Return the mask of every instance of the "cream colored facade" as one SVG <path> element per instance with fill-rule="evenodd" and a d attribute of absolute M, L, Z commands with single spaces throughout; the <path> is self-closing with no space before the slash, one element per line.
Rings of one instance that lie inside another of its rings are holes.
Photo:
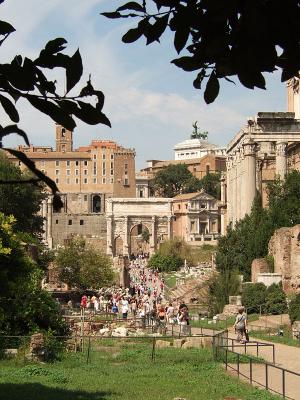
<path fill-rule="evenodd" d="M 173 199 L 172 205 L 174 217 L 173 228 L 173 235 L 181 238 L 188 242 L 199 241 L 215 241 L 220 235 L 220 224 L 219 201 L 203 191 L 193 193 L 176 195 Z"/>
<path fill-rule="evenodd" d="M 227 174 L 226 179 L 227 223 L 235 224 L 238 220 L 242 219 L 245 215 L 250 213 L 253 201 L 257 193 L 261 194 L 263 203 L 263 207 L 267 205 L 267 194 L 266 187 L 268 183 L 274 180 L 276 176 L 283 179 L 289 169 L 299 169 L 300 139 L 300 120 L 296 119 L 294 112 L 259 112 L 254 119 L 249 119 L 247 123 L 233 139 L 227 147 Z M 224 202 L 224 194 L 221 202 Z"/>

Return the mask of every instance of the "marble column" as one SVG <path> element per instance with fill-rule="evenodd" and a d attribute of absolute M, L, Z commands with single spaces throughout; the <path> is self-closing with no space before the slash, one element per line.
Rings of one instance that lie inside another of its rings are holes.
<path fill-rule="evenodd" d="M 150 252 L 152 255 L 155 251 L 156 245 L 156 216 L 152 216 L 151 227 L 150 245 Z"/>
<path fill-rule="evenodd" d="M 245 199 L 245 203 L 242 208 L 240 217 L 243 218 L 246 214 L 250 214 L 253 202 L 255 198 L 256 194 L 256 145 L 253 141 L 249 141 L 243 144 L 244 152 L 245 160 L 244 158 L 245 174 L 244 183 Z"/>
<path fill-rule="evenodd" d="M 172 218 L 173 217 L 169 216 L 167 218 L 167 227 L 168 239 L 171 239 L 173 235 L 172 234 Z"/>
<path fill-rule="evenodd" d="M 113 218 L 110 214 L 108 217 L 107 215 L 107 255 L 113 256 L 113 240 L 112 236 L 113 228 Z"/>
<path fill-rule="evenodd" d="M 124 218 L 124 223 L 123 221 L 124 227 L 124 231 L 123 248 L 123 254 L 124 256 L 128 256 L 129 254 L 128 234 L 128 218 L 126 215 Z"/>
<path fill-rule="evenodd" d="M 50 195 L 49 194 L 47 201 L 47 240 L 48 246 L 51 250 L 53 247 L 52 228 L 52 220 L 53 214 L 52 216 L 53 210 L 53 197 Z"/>
<path fill-rule="evenodd" d="M 286 153 L 287 143 L 285 142 L 277 142 L 276 145 L 276 175 L 282 180 L 284 180 L 287 172 L 287 157 Z"/>

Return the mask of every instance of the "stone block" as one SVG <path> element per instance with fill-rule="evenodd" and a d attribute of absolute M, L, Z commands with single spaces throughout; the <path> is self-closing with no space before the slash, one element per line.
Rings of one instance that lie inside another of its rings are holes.
<path fill-rule="evenodd" d="M 182 345 L 182 348 L 202 348 L 203 346 L 203 338 L 201 337 L 188 337 L 186 342 Z"/>
<path fill-rule="evenodd" d="M 177 348 L 181 348 L 182 347 L 185 342 L 186 344 L 186 339 L 175 339 L 173 342 L 173 347 Z"/>
<path fill-rule="evenodd" d="M 157 340 L 156 343 L 156 348 L 165 348 L 170 347 L 171 343 L 168 341 L 161 340 Z"/>

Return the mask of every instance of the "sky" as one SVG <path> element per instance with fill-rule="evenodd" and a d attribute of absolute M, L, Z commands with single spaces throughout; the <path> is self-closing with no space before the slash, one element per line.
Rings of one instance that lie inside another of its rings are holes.
<path fill-rule="evenodd" d="M 83 86 L 91 73 L 93 86 L 105 93 L 105 104 L 103 110 L 112 123 L 112 129 L 103 125 L 91 126 L 78 122 L 74 134 L 74 147 L 88 144 L 93 139 L 111 139 L 126 147 L 136 148 L 136 170 L 146 166 L 146 160 L 153 159 L 165 160 L 174 158 L 174 145 L 188 138 L 192 131 L 192 123 L 197 121 L 200 129 L 209 132 L 208 142 L 225 146 L 245 124 L 248 117 L 253 116 L 260 111 L 286 111 L 286 87 L 280 81 L 280 76 L 278 72 L 266 75 L 267 90 L 250 90 L 242 87 L 236 79 L 236 85 L 223 81 L 221 85 L 220 95 L 212 105 L 206 105 L 203 99 L 203 92 L 193 88 L 192 83 L 196 74 L 191 72 L 184 72 L 169 62 L 177 56 L 172 43 L 173 38 L 171 33 L 167 33 L 162 37 L 161 42 L 146 46 L 143 38 L 133 44 L 123 44 L 120 37 L 137 23 L 128 19 L 110 20 L 100 16 L 100 12 L 112 11 L 127 1 L 123 0 L 7 0 L 0 5 L 1 19 L 11 23 L 16 30 L 1 47 L 2 62 L 9 61 L 17 54 L 25 55 L 34 59 L 49 40 L 63 36 L 68 42 L 67 53 L 71 55 L 79 48 L 83 59 L 84 73 L 78 89 Z M 17 105 L 21 119 L 19 126 L 27 132 L 33 145 L 55 145 L 55 123 L 48 117 L 35 110 L 24 101 L 19 101 Z M 59 80 L 59 86 L 63 92 L 65 80 L 61 73 L 55 74 L 51 71 L 46 75 Z M 4 140 L 4 146 L 16 146 L 23 143 L 15 136 Z M 2 123 L 7 122 L 5 115 L 0 113 Z"/>

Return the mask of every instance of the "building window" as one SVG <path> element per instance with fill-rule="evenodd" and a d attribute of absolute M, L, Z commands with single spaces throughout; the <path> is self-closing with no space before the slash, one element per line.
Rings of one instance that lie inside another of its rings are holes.
<path fill-rule="evenodd" d="M 78 176 L 79 174 L 79 170 L 77 168 L 75 171 L 75 175 Z"/>
<path fill-rule="evenodd" d="M 96 184 L 97 182 L 97 178 L 93 178 L 93 183 Z"/>
<path fill-rule="evenodd" d="M 202 203 L 200 207 L 202 208 L 200 209 L 202 209 L 206 208 L 206 205 Z"/>
<path fill-rule="evenodd" d="M 55 166 L 59 166 L 60 164 L 60 163 L 57 159 L 55 162 Z"/>
<path fill-rule="evenodd" d="M 76 185 L 77 184 L 79 184 L 79 179 L 77 177 L 75 180 Z"/>
<path fill-rule="evenodd" d="M 88 175 L 88 170 L 84 170 L 84 175 Z"/>
<path fill-rule="evenodd" d="M 65 144 L 62 144 L 62 151 L 65 151 L 65 146 L 66 148 Z"/>
<path fill-rule="evenodd" d="M 60 223 L 59 222 L 56 218 L 56 224 Z"/>
<path fill-rule="evenodd" d="M 101 212 L 101 197 L 99 195 L 95 195 L 94 197 L 93 195 L 92 206 L 93 213 L 97 213 Z"/>
<path fill-rule="evenodd" d="M 129 186 L 129 179 L 128 178 L 124 178 L 124 186 Z"/>
<path fill-rule="evenodd" d="M 80 221 L 80 225 L 84 225 L 84 220 L 81 219 Z"/>
<path fill-rule="evenodd" d="M 72 220 L 68 220 L 68 225 L 72 225 Z"/>
<path fill-rule="evenodd" d="M 59 170 L 55 170 L 55 175 L 59 175 Z"/>
<path fill-rule="evenodd" d="M 88 161 L 84 161 L 84 166 L 87 166 L 88 165 Z"/>
<path fill-rule="evenodd" d="M 69 177 L 70 173 L 70 170 L 68 170 L 70 169 L 66 170 L 66 175 L 68 175 Z"/>
<path fill-rule="evenodd" d="M 188 204 L 185 204 L 185 208 L 187 209 L 188 208 Z"/>
<path fill-rule="evenodd" d="M 88 200 L 88 196 L 86 195 L 84 195 L 84 201 L 87 201 Z"/>
<path fill-rule="evenodd" d="M 105 152 L 103 155 L 102 153 L 102 159 L 105 160 L 106 158 Z"/>
<path fill-rule="evenodd" d="M 70 160 L 66 161 L 66 166 L 68 166 L 69 168 L 70 164 L 70 161 L 68 161 Z"/>
<path fill-rule="evenodd" d="M 102 178 L 102 184 L 105 184 L 106 182 L 106 178 L 104 178 L 106 177 Z"/>
<path fill-rule="evenodd" d="M 60 183 L 59 182 L 59 179 L 57 177 L 55 180 L 56 184 Z"/>
<path fill-rule="evenodd" d="M 139 191 L 139 197 L 142 198 L 144 197 L 144 192 L 141 188 Z"/>
<path fill-rule="evenodd" d="M 179 211 L 181 207 L 179 203 L 178 206 Z"/>
<path fill-rule="evenodd" d="M 138 235 L 142 235 L 142 228 L 143 228 L 142 224 L 138 224 L 137 227 L 137 233 Z"/>
<path fill-rule="evenodd" d="M 94 161 L 95 160 L 97 159 L 97 155 L 95 153 L 93 156 Z"/>
<path fill-rule="evenodd" d="M 97 175 L 97 164 L 95 161 L 93 164 L 93 174 L 96 175 Z"/>
<path fill-rule="evenodd" d="M 114 159 L 114 155 L 112 153 L 110 156 L 111 161 L 112 160 Z"/>
<path fill-rule="evenodd" d="M 63 127 L 61 131 L 62 137 L 65 137 L 66 129 L 64 128 Z"/>
<path fill-rule="evenodd" d="M 110 183 L 114 183 L 114 178 L 111 178 L 110 181 Z"/>
<path fill-rule="evenodd" d="M 195 221 L 191 221 L 191 232 L 195 232 Z"/>
<path fill-rule="evenodd" d="M 75 162 L 76 167 L 77 166 L 79 165 L 79 161 L 77 159 Z"/>
<path fill-rule="evenodd" d="M 209 174 L 210 172 L 210 165 L 206 165 L 206 174 Z"/>
<path fill-rule="evenodd" d="M 83 183 L 86 184 L 88 183 L 88 179 L 86 178 L 84 178 Z"/>

